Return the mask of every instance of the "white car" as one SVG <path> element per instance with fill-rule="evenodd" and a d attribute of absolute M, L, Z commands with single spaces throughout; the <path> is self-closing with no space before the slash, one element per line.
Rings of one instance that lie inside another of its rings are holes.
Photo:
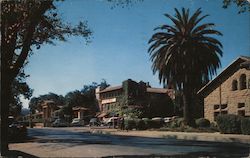
<path fill-rule="evenodd" d="M 113 125 L 114 122 L 116 126 L 119 118 L 120 117 L 109 117 L 111 118 L 107 118 L 103 120 L 103 122 L 105 125 L 109 125 L 109 126 Z"/>
<path fill-rule="evenodd" d="M 168 123 L 172 121 L 172 117 L 165 117 L 164 120 L 165 123 Z"/>
<path fill-rule="evenodd" d="M 84 126 L 84 120 L 78 118 L 74 118 L 71 123 L 72 126 Z"/>

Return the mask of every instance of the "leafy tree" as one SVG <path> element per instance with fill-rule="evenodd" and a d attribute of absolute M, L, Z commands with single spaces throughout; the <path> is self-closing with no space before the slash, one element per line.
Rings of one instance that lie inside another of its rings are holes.
<path fill-rule="evenodd" d="M 158 73 L 159 80 L 165 84 L 169 83 L 174 84 L 177 89 L 183 91 L 184 116 L 185 122 L 189 125 L 193 124 L 192 111 L 192 100 L 195 100 L 196 93 L 203 84 L 207 83 L 211 76 L 215 74 L 217 69 L 220 67 L 220 60 L 219 58 L 223 53 L 221 49 L 222 45 L 218 40 L 213 37 L 216 35 L 222 35 L 219 31 L 213 30 L 214 24 L 212 23 L 199 24 L 207 15 L 200 17 L 202 12 L 199 8 L 193 15 L 189 16 L 189 9 L 185 9 L 183 8 L 181 12 L 175 9 L 176 13 L 174 17 L 168 14 L 164 15 L 171 20 L 175 24 L 172 26 L 167 24 L 156 28 L 156 30 L 162 30 L 154 34 L 149 41 L 150 47 L 148 51 L 151 57 L 152 63 L 152 69 L 154 73 Z"/>
<path fill-rule="evenodd" d="M 66 104 L 70 107 L 78 107 L 76 106 L 88 108 L 92 110 L 93 111 L 97 111 L 98 109 L 97 110 L 98 105 L 95 94 L 95 89 L 100 86 L 101 88 L 105 88 L 109 86 L 109 84 L 105 81 L 107 80 L 102 80 L 100 84 L 93 82 L 92 84 L 88 85 L 84 85 L 82 89 L 80 91 L 78 90 L 73 91 L 66 94 L 65 96 L 65 100 Z"/>
<path fill-rule="evenodd" d="M 145 106 L 144 110 L 145 116 L 143 116 L 149 118 L 156 117 L 166 117 L 172 115 L 174 112 L 174 105 L 170 97 L 166 95 L 152 95 L 148 97 L 149 102 L 147 106 Z"/>
<path fill-rule="evenodd" d="M 21 95 L 25 97 L 24 98 L 28 99 L 32 96 L 33 90 L 31 89 L 30 88 L 25 81 L 26 77 L 29 77 L 26 75 L 25 74 L 23 70 L 13 82 L 11 89 L 11 101 L 9 115 L 11 115 L 15 117 L 19 116 L 21 113 L 22 106 L 22 102 L 20 101 L 20 97 Z"/>
<path fill-rule="evenodd" d="M 54 93 L 50 93 L 52 92 L 49 93 L 44 95 L 40 95 L 39 97 L 35 97 L 31 98 L 30 102 L 29 103 L 29 108 L 32 113 L 35 113 L 35 111 L 42 111 L 42 109 L 41 105 L 43 102 L 44 101 L 51 100 L 49 101 L 54 101 L 55 105 L 61 105 L 61 106 L 65 105 L 65 100 L 63 96 L 62 95 L 58 95 Z"/>
<path fill-rule="evenodd" d="M 7 120 L 9 112 L 9 107 L 11 103 L 11 88 L 16 78 L 21 71 L 21 70 L 27 62 L 28 57 L 32 54 L 32 49 L 39 49 L 41 45 L 46 44 L 55 44 L 54 41 L 57 40 L 62 41 L 66 41 L 68 36 L 83 36 L 88 42 L 91 32 L 86 23 L 87 22 L 79 22 L 78 26 L 73 26 L 68 23 L 66 23 L 58 16 L 56 7 L 53 3 L 53 0 L 40 1 L 34 0 L 24 0 L 20 1 L 6 0 L 1 2 L 1 64 L 1 73 L 2 71 L 1 79 L 2 91 L 5 93 L 1 93 L 2 102 L 1 111 L 1 154 L 5 156 L 8 150 L 7 131 Z"/>
<path fill-rule="evenodd" d="M 238 13 L 240 13 L 249 12 L 250 10 L 250 1 L 248 0 L 223 0 L 223 8 L 228 8 L 232 3 L 236 5 L 237 5 L 238 9 L 239 9 Z"/>

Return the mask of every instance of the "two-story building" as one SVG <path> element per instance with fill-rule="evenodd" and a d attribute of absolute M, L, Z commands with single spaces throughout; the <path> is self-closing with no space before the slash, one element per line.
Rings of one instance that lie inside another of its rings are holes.
<path fill-rule="evenodd" d="M 240 56 L 227 67 L 216 77 L 207 84 L 201 89 L 197 92 L 204 97 L 204 117 L 211 121 L 215 121 L 216 116 L 220 114 L 233 114 L 245 116 L 250 116 L 250 57 Z"/>
<path fill-rule="evenodd" d="M 106 115 L 111 111 L 118 106 L 125 106 L 135 108 L 142 108 L 146 106 L 150 106 L 151 102 L 153 105 L 153 98 L 157 98 L 159 104 L 164 104 L 163 106 L 169 109 L 165 111 L 166 116 L 169 115 L 173 115 L 173 107 L 172 103 L 171 105 L 169 104 L 173 101 L 170 99 L 174 99 L 174 89 L 154 88 L 150 87 L 149 83 L 146 83 L 141 81 L 138 83 L 130 79 L 127 80 L 123 81 L 122 85 L 113 87 L 111 86 L 104 89 L 97 88 L 96 91 L 96 97 L 99 103 L 99 108 L 101 112 L 100 116 L 98 117 L 102 117 Z M 158 105 L 158 107 L 153 107 L 156 108 L 161 108 L 162 105 Z M 161 102 L 160 101 L 165 99 L 166 101 Z"/>

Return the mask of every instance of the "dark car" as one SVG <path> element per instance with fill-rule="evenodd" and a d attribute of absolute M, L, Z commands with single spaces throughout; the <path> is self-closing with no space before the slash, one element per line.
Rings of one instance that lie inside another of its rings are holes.
<path fill-rule="evenodd" d="M 27 135 L 27 128 L 25 124 L 21 122 L 13 121 L 14 122 L 9 122 L 9 126 L 8 133 L 9 140 L 17 140 L 24 139 Z"/>
<path fill-rule="evenodd" d="M 62 119 L 57 119 L 52 123 L 52 127 L 65 127 L 69 126 L 69 123 Z"/>

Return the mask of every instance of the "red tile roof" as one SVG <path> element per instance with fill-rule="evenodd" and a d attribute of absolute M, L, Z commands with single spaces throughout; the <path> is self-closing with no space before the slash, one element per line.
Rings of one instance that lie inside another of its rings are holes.
<path fill-rule="evenodd" d="M 122 89 L 122 86 L 117 86 L 111 87 L 112 86 L 105 88 L 105 89 L 100 91 L 99 93 L 102 93 L 116 90 Z"/>
<path fill-rule="evenodd" d="M 156 93 L 167 93 L 168 91 L 168 89 L 160 88 L 147 88 L 147 92 Z"/>

